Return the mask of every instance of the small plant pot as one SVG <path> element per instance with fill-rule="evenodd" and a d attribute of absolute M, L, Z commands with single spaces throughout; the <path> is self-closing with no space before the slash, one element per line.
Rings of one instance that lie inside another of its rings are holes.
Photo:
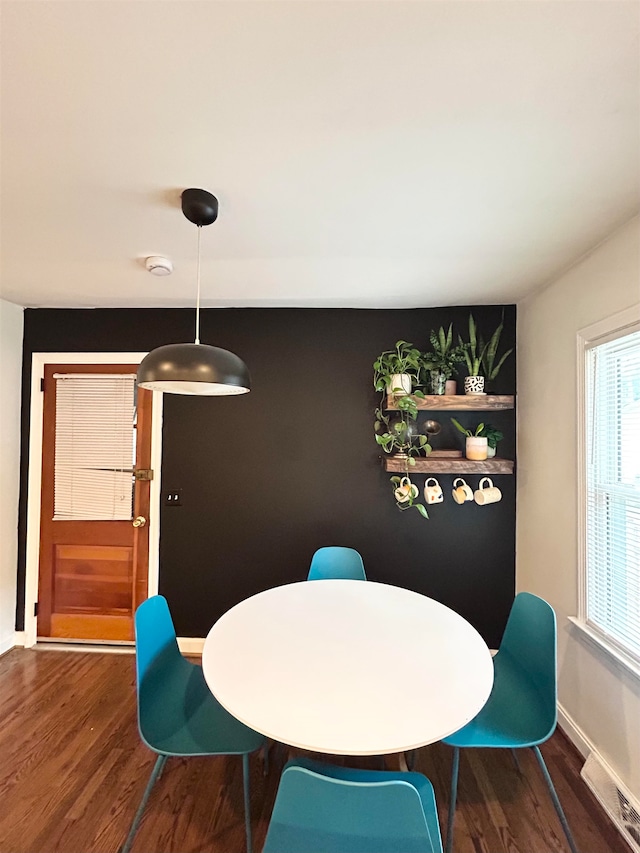
<path fill-rule="evenodd" d="M 412 387 L 411 375 L 402 373 L 404 374 L 394 374 L 387 386 L 387 395 L 403 396 L 411 393 Z"/>
<path fill-rule="evenodd" d="M 446 377 L 444 373 L 436 370 L 430 370 L 430 377 L 431 391 L 433 395 L 444 395 L 446 386 Z"/>
<path fill-rule="evenodd" d="M 485 376 L 465 376 L 464 383 L 465 394 L 470 395 L 484 395 Z"/>
<path fill-rule="evenodd" d="M 487 458 L 494 458 L 496 455 L 496 447 L 492 447 L 488 445 L 487 450 Z"/>
<path fill-rule="evenodd" d="M 445 386 L 445 395 L 451 396 L 455 396 L 457 393 L 457 382 L 454 378 L 446 381 Z"/>
<path fill-rule="evenodd" d="M 475 461 L 485 461 L 488 457 L 488 441 L 486 437 L 480 437 L 472 436 L 466 438 L 466 458 Z"/>

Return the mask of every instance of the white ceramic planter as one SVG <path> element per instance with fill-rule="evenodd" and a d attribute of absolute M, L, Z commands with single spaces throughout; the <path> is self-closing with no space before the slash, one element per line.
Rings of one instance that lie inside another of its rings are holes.
<path fill-rule="evenodd" d="M 496 448 L 494 447 L 488 446 L 487 449 L 487 458 L 492 458 L 496 456 Z"/>
<path fill-rule="evenodd" d="M 486 437 L 478 437 L 472 436 L 466 438 L 466 458 L 475 461 L 485 461 L 488 457 L 488 441 Z"/>
<path fill-rule="evenodd" d="M 479 395 L 484 394 L 485 376 L 465 376 L 464 383 L 465 394 L 472 395 Z"/>
<path fill-rule="evenodd" d="M 402 396 L 411 393 L 412 387 L 411 376 L 408 374 L 394 374 L 391 379 L 391 382 L 387 384 L 387 391 L 388 395 Z"/>

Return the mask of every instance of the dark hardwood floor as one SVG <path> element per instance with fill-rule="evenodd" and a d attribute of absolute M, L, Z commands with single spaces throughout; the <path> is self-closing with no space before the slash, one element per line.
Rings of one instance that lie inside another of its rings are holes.
<path fill-rule="evenodd" d="M 139 740 L 136 719 L 133 655 L 123 655 L 15 649 L 0 658 L 0 853 L 115 853 L 123 842 L 155 757 Z M 508 751 L 462 750 L 454 850 L 458 853 L 544 853 L 569 850 L 533 755 L 522 750 L 520 776 Z M 242 853 L 244 849 L 241 759 L 225 758 L 171 759 L 154 791 L 134 845 L 133 853 Z M 579 776 L 582 760 L 559 731 L 542 749 L 581 853 L 628 853 L 627 846 L 609 822 Z M 260 757 L 252 757 L 252 813 L 255 853 L 263 844 L 285 751 L 272 747 L 270 773 L 264 778 Z M 433 780 L 442 827 L 446 826 L 451 751 L 440 743 L 420 750 L 415 767 Z M 355 766 L 378 767 L 377 760 L 362 759 Z"/>

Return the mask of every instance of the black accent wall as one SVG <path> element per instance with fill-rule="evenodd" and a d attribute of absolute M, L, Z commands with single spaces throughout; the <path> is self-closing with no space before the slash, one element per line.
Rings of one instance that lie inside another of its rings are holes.
<path fill-rule="evenodd" d="M 223 398 L 164 397 L 162 488 L 182 491 L 182 506 L 161 508 L 160 591 L 167 596 L 179 636 L 205 636 L 214 621 L 235 603 L 268 587 L 305 579 L 312 553 L 322 545 L 350 545 L 361 552 L 369 579 L 414 589 L 448 605 L 470 620 L 492 647 L 498 645 L 515 592 L 515 475 L 493 477 L 504 494 L 501 503 L 480 507 L 472 503 L 459 506 L 451 499 L 452 474 L 438 477 L 446 496 L 443 504 L 430 507 L 427 521 L 414 510 L 399 512 L 373 434 L 373 413 L 379 398 L 372 388 L 372 361 L 400 337 L 426 350 L 429 330 L 454 321 L 454 331 L 466 332 L 469 307 L 392 310 L 319 309 L 209 309 L 202 314 L 202 340 L 234 351 L 245 360 L 252 374 L 253 390 L 248 396 Z M 194 312 L 188 309 L 28 309 L 25 313 L 22 460 L 18 584 L 18 629 L 22 629 L 26 527 L 26 488 L 31 354 L 35 352 L 146 351 L 162 344 L 192 340 Z M 506 433 L 498 455 L 515 458 L 515 413 L 508 411 L 456 415 L 468 426 L 486 420 Z M 501 306 L 472 307 L 479 328 L 489 335 L 500 322 Z M 515 393 L 515 352 L 489 389 L 495 393 Z M 462 447 L 463 437 L 454 431 L 445 412 L 433 413 L 444 429 L 433 445 Z M 516 306 L 506 306 L 502 349 L 515 345 Z M 481 478 L 470 475 L 468 482 L 474 489 Z M 415 475 L 416 482 L 423 486 L 425 475 Z"/>

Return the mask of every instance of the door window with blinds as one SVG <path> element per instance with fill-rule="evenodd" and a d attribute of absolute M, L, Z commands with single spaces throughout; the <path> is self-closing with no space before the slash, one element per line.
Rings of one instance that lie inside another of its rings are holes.
<path fill-rule="evenodd" d="M 135 458 L 135 434 L 136 392 L 135 375 L 112 374 L 53 374 L 56 381 L 56 420 L 54 476 L 54 521 L 97 520 L 127 520 L 133 517 L 133 473 Z"/>
<path fill-rule="evenodd" d="M 585 474 L 586 494 L 584 587 L 583 616 L 588 625 L 636 663 L 640 663 L 640 323 L 586 343 L 584 372 L 585 380 Z"/>

